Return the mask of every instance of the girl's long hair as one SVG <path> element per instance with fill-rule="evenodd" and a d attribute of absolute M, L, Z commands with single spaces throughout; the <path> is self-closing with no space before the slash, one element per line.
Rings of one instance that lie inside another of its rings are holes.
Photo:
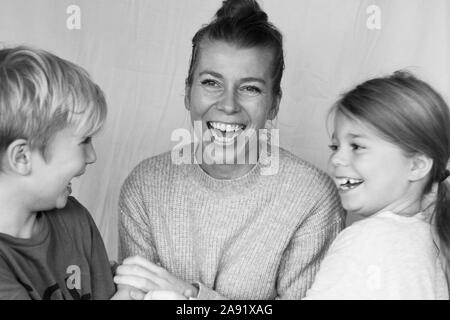
<path fill-rule="evenodd" d="M 423 194 L 427 195 L 437 186 L 432 218 L 437 243 L 445 262 L 447 283 L 450 275 L 450 190 L 447 180 L 448 174 L 447 166 L 450 155 L 450 114 L 449 107 L 441 96 L 428 84 L 405 71 L 398 71 L 390 76 L 372 79 L 361 84 L 341 97 L 332 109 L 330 114 L 341 113 L 346 116 L 366 122 L 375 127 L 384 138 L 398 146 L 408 154 L 424 154 L 433 160 L 433 165 L 426 185 Z"/>

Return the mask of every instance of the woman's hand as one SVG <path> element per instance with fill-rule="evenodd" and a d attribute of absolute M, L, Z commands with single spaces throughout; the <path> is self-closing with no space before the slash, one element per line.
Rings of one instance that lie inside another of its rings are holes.
<path fill-rule="evenodd" d="M 185 300 L 189 299 L 186 296 L 173 291 L 165 290 L 158 290 L 156 291 L 150 291 L 145 295 L 144 300 Z"/>
<path fill-rule="evenodd" d="M 134 256 L 124 260 L 122 265 L 117 268 L 114 282 L 119 285 L 126 285 L 131 286 L 144 292 L 148 292 L 148 295 L 154 299 L 163 299 L 163 297 L 179 299 L 185 299 L 187 296 L 192 297 L 196 297 L 198 293 L 196 288 L 192 285 L 174 276 L 165 269 L 139 256 Z"/>
<path fill-rule="evenodd" d="M 117 288 L 117 292 L 112 296 L 110 300 L 142 300 L 144 299 L 146 294 L 140 290 L 137 289 L 133 287 L 126 285 L 118 285 Z"/>

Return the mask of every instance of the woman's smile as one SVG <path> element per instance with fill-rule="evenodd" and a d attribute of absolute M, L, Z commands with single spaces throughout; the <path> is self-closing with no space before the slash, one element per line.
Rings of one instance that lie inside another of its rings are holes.
<path fill-rule="evenodd" d="M 247 126 L 245 124 L 237 123 L 227 123 L 215 121 L 208 121 L 207 126 L 211 133 L 214 138 L 214 142 L 219 144 L 228 145 L 233 144 L 235 140 L 238 136 L 244 132 Z"/>

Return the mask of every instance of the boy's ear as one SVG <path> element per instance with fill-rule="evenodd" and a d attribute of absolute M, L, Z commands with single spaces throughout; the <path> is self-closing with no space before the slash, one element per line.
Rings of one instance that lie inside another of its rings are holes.
<path fill-rule="evenodd" d="M 17 139 L 12 142 L 8 147 L 6 153 L 6 161 L 11 171 L 13 171 L 21 175 L 27 175 L 31 173 L 31 150 L 27 140 L 23 139 Z"/>
<path fill-rule="evenodd" d="M 431 171 L 433 164 L 433 160 L 429 157 L 423 154 L 417 154 L 412 157 L 412 164 L 410 174 L 410 181 L 415 181 L 420 180 L 427 176 L 427 174 Z"/>
<path fill-rule="evenodd" d="M 186 84 L 185 89 L 185 94 L 184 101 L 185 107 L 189 112 L 190 108 L 190 86 L 187 86 Z"/>

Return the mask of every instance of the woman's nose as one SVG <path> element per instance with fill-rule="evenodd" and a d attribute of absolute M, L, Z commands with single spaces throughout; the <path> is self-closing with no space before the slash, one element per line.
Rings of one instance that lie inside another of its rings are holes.
<path fill-rule="evenodd" d="M 217 109 L 222 111 L 228 114 L 231 114 L 239 112 L 241 108 L 239 103 L 237 100 L 235 92 L 232 90 L 228 90 L 226 91 L 225 91 L 220 100 L 218 103 L 218 105 Z"/>

